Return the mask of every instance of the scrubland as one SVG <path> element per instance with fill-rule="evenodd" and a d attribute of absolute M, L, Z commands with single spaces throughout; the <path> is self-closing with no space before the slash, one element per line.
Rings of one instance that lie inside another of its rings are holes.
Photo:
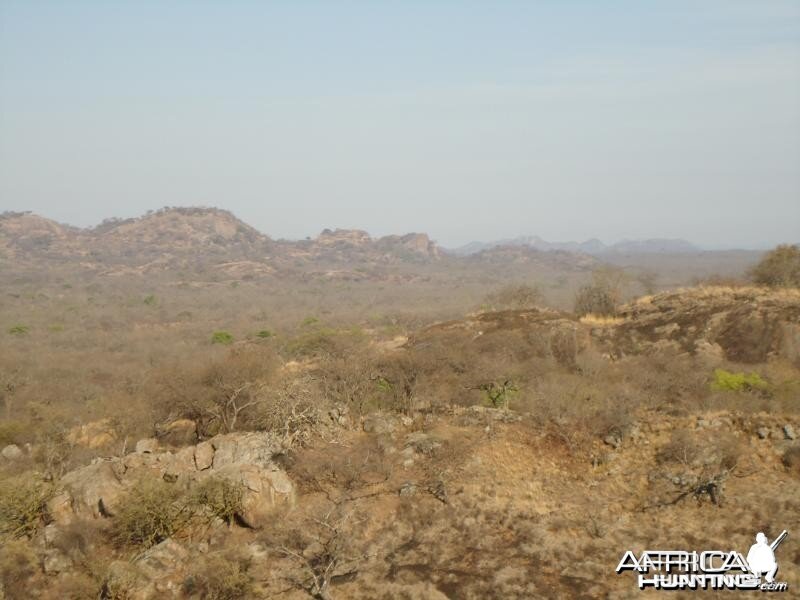
<path fill-rule="evenodd" d="M 524 278 L 514 265 L 462 272 L 423 265 L 396 267 L 410 276 L 404 282 L 280 277 L 214 280 L 168 273 L 146 277 L 88 274 L 69 268 L 21 269 L 6 265 L 0 302 L 0 449 L 0 580 L 5 598 L 434 598 L 635 597 L 635 580 L 613 572 L 624 551 L 651 548 L 747 550 L 757 531 L 791 533 L 779 551 L 780 579 L 797 589 L 800 573 L 800 448 L 800 291 L 792 287 L 700 285 L 671 290 L 638 272 L 597 269 Z"/>

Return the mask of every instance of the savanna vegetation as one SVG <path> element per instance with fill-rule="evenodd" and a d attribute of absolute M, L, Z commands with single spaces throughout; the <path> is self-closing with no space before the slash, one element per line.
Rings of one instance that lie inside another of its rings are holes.
<path fill-rule="evenodd" d="M 753 281 L 776 289 L 701 287 L 677 294 L 662 293 L 668 274 L 607 265 L 561 276 L 522 279 L 513 267 L 493 268 L 479 277 L 415 264 L 410 282 L 275 279 L 199 280 L 188 277 L 117 278 L 52 267 L 44 272 L 4 267 L 0 343 L 0 537 L 0 580 L 5 598 L 93 598 L 176 597 L 199 598 L 468 598 L 591 597 L 628 587 L 591 556 L 632 543 L 677 544 L 676 522 L 699 543 L 743 543 L 768 522 L 791 528 L 800 513 L 795 429 L 800 418 L 800 362 L 791 344 L 800 320 L 800 294 L 796 289 L 796 247 L 779 247 L 750 271 Z M 249 432 L 269 437 L 269 468 L 292 481 L 292 500 L 254 516 L 250 501 L 266 475 L 219 465 L 224 441 Z M 148 465 L 164 476 L 145 475 L 115 492 L 114 504 L 100 502 L 93 517 L 64 519 L 56 500 L 82 467 L 140 470 Z M 151 466 L 187 455 L 191 469 L 201 469 L 200 449 L 217 443 L 204 480 Z M 766 486 L 770 476 L 782 478 L 784 488 L 758 509 L 746 490 Z M 576 580 L 557 564 L 577 564 L 589 575 Z"/>

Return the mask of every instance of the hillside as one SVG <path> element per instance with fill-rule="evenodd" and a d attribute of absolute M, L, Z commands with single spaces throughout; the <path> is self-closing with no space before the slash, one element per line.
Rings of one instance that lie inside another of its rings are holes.
<path fill-rule="evenodd" d="M 800 530 L 800 291 L 701 286 L 643 297 L 620 308 L 617 318 L 584 317 L 548 308 L 483 312 L 411 330 L 338 328 L 308 321 L 292 333 L 249 338 L 224 348 L 181 336 L 180 327 L 154 328 L 146 312 L 132 327 L 108 323 L 106 334 L 88 343 L 80 320 L 59 332 L 8 335 L 14 354 L 2 355 L 7 418 L 0 430 L 0 533 L 9 537 L 0 566 L 7 597 L 254 598 L 393 598 L 426 599 L 628 598 L 638 594 L 634 575 L 613 572 L 624 552 L 653 548 L 747 550 L 756 532 L 791 532 L 779 551 L 781 580 L 799 586 L 800 551 L 792 532 Z M 73 367 L 51 380 L 46 376 L 54 362 Z M 48 365 L 38 360 L 42 347 L 49 353 Z"/>

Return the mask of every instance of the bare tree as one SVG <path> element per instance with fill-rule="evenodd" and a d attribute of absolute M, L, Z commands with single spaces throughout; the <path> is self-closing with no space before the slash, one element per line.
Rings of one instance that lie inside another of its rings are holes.
<path fill-rule="evenodd" d="M 343 500 L 318 517 L 310 517 L 302 523 L 302 528 L 290 530 L 281 542 L 271 548 L 275 552 L 291 560 L 294 568 L 283 573 L 286 580 L 293 588 L 303 590 L 316 600 L 333 600 L 334 596 L 331 590 L 331 583 L 337 580 L 344 580 L 357 576 L 363 562 L 369 558 L 367 553 L 355 548 L 353 528 L 361 523 L 349 501 Z"/>

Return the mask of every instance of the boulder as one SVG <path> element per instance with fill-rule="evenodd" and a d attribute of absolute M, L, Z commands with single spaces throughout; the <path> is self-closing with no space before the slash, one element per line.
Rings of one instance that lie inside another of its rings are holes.
<path fill-rule="evenodd" d="M 441 440 L 434 436 L 420 431 L 410 433 L 405 439 L 406 448 L 411 448 L 417 453 L 426 455 L 433 454 L 442 444 Z"/>
<path fill-rule="evenodd" d="M 255 529 L 263 527 L 269 520 L 275 508 L 281 506 L 292 506 L 295 501 L 295 488 L 288 476 L 276 466 L 269 468 L 263 468 L 250 464 L 229 464 L 219 469 L 215 469 L 216 474 L 227 479 L 240 487 L 242 494 L 242 509 L 236 516 L 243 525 Z"/>
<path fill-rule="evenodd" d="M 276 436 L 265 432 L 250 432 L 248 433 L 237 433 L 218 435 L 210 440 L 214 450 L 213 463 L 213 469 L 219 469 L 231 464 L 245 463 L 263 467 L 269 467 L 273 465 L 272 458 L 283 450 Z"/>
<path fill-rule="evenodd" d="M 24 452 L 15 444 L 10 444 L 5 446 L 0 453 L 4 459 L 13 461 L 22 458 Z"/>
<path fill-rule="evenodd" d="M 194 459 L 196 468 L 201 471 L 212 467 L 215 452 L 214 447 L 211 443 L 206 441 L 198 444 L 194 449 Z"/>
<path fill-rule="evenodd" d="M 77 518 L 99 518 L 113 515 L 129 489 L 143 478 L 159 478 L 188 490 L 198 482 L 212 476 L 219 476 L 234 482 L 242 491 L 243 509 L 237 517 L 240 522 L 248 527 L 259 528 L 265 524 L 276 507 L 294 504 L 295 488 L 288 476 L 272 460 L 282 449 L 276 437 L 266 433 L 235 433 L 218 436 L 195 446 L 187 446 L 174 453 L 168 451 L 158 452 L 156 440 L 142 440 L 137 445 L 137 451 L 120 458 L 97 460 L 92 464 L 66 474 L 60 482 L 58 494 L 49 501 L 48 507 L 56 523 L 67 523 Z"/>
<path fill-rule="evenodd" d="M 366 416 L 363 422 L 363 430 L 368 433 L 379 434 L 391 434 L 397 429 L 398 425 L 397 419 L 394 416 L 377 413 Z"/>
<path fill-rule="evenodd" d="M 115 508 L 124 492 L 124 488 L 115 471 L 113 462 L 109 460 L 101 460 L 82 468 L 68 473 L 61 479 L 60 486 L 61 491 L 48 502 L 48 509 L 57 523 L 69 522 L 73 514 L 77 516 L 86 518 L 90 517 L 94 518 L 113 515 Z"/>

